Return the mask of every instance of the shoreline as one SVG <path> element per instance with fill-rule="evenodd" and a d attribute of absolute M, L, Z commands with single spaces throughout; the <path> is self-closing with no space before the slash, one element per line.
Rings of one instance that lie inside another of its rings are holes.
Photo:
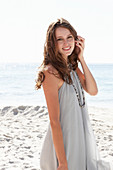
<path fill-rule="evenodd" d="M 1 154 L 0 169 L 4 168 L 5 169 L 10 170 L 14 170 L 12 169 L 18 170 L 27 168 L 29 170 L 33 169 L 34 170 L 40 170 L 39 165 L 40 153 L 45 134 L 46 134 L 49 121 L 49 118 L 47 108 L 45 105 L 32 105 L 34 106 L 24 105 L 16 106 L 1 106 L 0 109 L 0 124 L 1 122 L 0 130 L 0 152 Z M 100 155 L 100 157 L 106 161 L 111 162 L 113 162 L 113 145 L 112 147 L 113 139 L 113 109 L 105 108 L 100 108 L 92 106 L 88 106 L 88 110 L 90 119 L 95 136 L 96 141 Z"/>

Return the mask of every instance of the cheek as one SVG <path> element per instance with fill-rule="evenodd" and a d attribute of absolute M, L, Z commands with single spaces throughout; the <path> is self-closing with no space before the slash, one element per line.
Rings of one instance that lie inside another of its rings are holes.
<path fill-rule="evenodd" d="M 73 50 L 75 47 L 75 41 L 73 41 L 72 44 Z"/>
<path fill-rule="evenodd" d="M 62 45 L 60 44 L 57 45 L 58 50 L 59 52 L 62 48 Z"/>

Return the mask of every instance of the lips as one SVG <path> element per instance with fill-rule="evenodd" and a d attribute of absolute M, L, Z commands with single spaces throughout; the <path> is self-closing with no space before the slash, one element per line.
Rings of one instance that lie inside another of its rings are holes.
<path fill-rule="evenodd" d="M 65 51 L 69 51 L 71 47 L 67 47 L 62 49 Z"/>

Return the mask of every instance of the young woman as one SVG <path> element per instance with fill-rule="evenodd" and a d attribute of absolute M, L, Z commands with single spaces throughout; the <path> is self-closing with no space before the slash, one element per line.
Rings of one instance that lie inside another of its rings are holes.
<path fill-rule="evenodd" d="M 85 44 L 85 39 L 78 35 L 74 28 L 71 26 L 69 22 L 61 18 L 51 24 L 48 29 L 44 49 L 44 60 L 42 64 L 39 69 L 38 76 L 36 83 L 36 88 L 39 89 L 42 84 L 44 92 L 48 109 L 49 116 L 50 120 L 47 133 L 45 137 L 42 149 L 40 158 L 40 162 L 41 170 L 110 170 L 110 164 L 100 160 L 92 128 L 90 123 L 85 99 L 84 90 L 91 95 L 96 95 L 98 91 L 97 86 L 95 80 L 90 71 L 84 59 L 83 55 Z M 80 70 L 78 66 L 78 61 L 81 64 L 83 71 Z"/>

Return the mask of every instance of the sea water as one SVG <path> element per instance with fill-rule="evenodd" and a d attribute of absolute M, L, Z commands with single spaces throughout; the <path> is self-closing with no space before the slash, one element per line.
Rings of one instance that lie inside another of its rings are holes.
<path fill-rule="evenodd" d="M 37 69 L 40 64 L 40 63 L 12 63 L 7 63 L 3 64 L 4 63 L 0 64 L 0 105 L 6 105 L 4 106 L 11 105 L 46 105 L 45 97 L 42 88 L 37 91 L 35 88 L 35 81 L 37 73 Z M 88 64 L 88 66 L 94 77 L 97 83 L 98 87 L 98 94 L 95 96 L 90 96 L 89 94 L 85 93 L 88 105 L 102 108 L 112 108 L 113 106 L 113 64 Z"/>

